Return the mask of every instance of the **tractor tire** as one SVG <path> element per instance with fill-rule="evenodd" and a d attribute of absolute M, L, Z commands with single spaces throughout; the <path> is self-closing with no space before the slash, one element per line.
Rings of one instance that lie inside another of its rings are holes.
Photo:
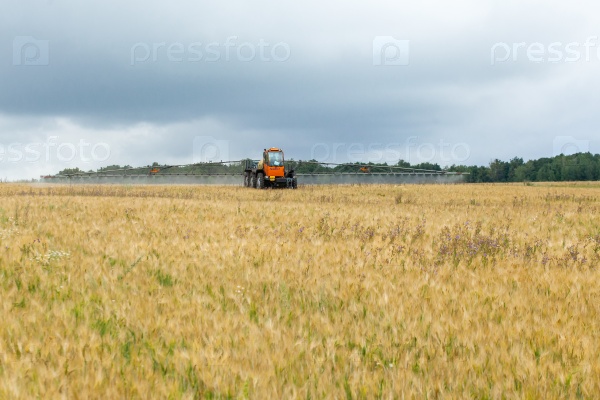
<path fill-rule="evenodd" d="M 259 189 L 264 189 L 265 187 L 264 175 L 262 174 L 257 174 L 257 180 L 256 187 Z"/>
<path fill-rule="evenodd" d="M 245 173 L 244 176 L 244 187 L 251 187 L 251 178 L 249 173 Z"/>
<path fill-rule="evenodd" d="M 251 187 L 253 188 L 257 188 L 257 175 L 252 175 L 251 178 Z"/>
<path fill-rule="evenodd" d="M 292 189 L 297 189 L 297 179 L 295 178 L 293 178 L 292 183 Z"/>

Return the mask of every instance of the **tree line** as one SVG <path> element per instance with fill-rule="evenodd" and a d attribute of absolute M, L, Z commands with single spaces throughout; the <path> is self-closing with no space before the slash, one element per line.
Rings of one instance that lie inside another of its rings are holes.
<path fill-rule="evenodd" d="M 456 172 L 465 173 L 465 182 L 529 182 L 552 181 L 585 181 L 600 180 L 600 154 L 592 154 L 588 152 L 569 155 L 559 155 L 554 157 L 537 159 L 524 162 L 523 158 L 515 157 L 508 161 L 494 159 L 487 166 L 467 165 L 454 165 L 443 168 L 437 163 L 421 163 L 412 165 L 404 160 L 399 160 L 396 164 L 374 163 L 322 164 L 315 160 L 304 161 L 291 159 L 286 162 L 286 168 L 293 169 L 299 174 L 330 173 L 351 173 L 398 172 L 398 168 L 417 171 L 422 170 Z M 156 162 L 151 165 L 140 167 L 113 165 L 101 168 L 95 171 L 84 171 L 77 168 L 68 168 L 59 172 L 60 175 L 84 174 L 89 173 L 129 175 L 136 174 L 160 175 L 165 174 L 233 174 L 242 173 L 247 162 L 251 164 L 252 160 L 248 159 L 238 163 L 223 164 L 219 163 L 207 164 L 196 164 L 181 166 L 162 165 Z"/>
<path fill-rule="evenodd" d="M 522 158 L 514 157 L 509 162 L 496 159 L 490 162 L 488 166 L 475 166 L 453 165 L 447 170 L 457 172 L 470 173 L 466 178 L 466 182 L 531 182 L 554 181 L 589 181 L 600 180 L 600 154 L 592 154 L 588 152 L 569 155 L 560 155 L 548 158 L 542 158 L 525 162 Z"/>

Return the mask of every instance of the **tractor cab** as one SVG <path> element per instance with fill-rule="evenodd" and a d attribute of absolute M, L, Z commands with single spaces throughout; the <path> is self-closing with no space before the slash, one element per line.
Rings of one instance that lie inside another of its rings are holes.
<path fill-rule="evenodd" d="M 274 148 L 270 148 L 269 151 L 265 150 L 265 157 L 266 157 L 265 161 L 267 165 L 275 167 L 283 166 L 284 159 L 283 154 L 283 153 L 280 149 Z"/>
<path fill-rule="evenodd" d="M 283 151 L 275 147 L 271 147 L 269 150 L 265 149 L 264 153 L 264 157 L 265 165 L 272 167 L 283 167 Z"/>
<path fill-rule="evenodd" d="M 270 148 L 264 150 L 263 157 L 263 167 L 265 175 L 267 179 L 281 177 L 285 176 L 284 165 L 284 160 L 283 151 L 277 148 Z"/>

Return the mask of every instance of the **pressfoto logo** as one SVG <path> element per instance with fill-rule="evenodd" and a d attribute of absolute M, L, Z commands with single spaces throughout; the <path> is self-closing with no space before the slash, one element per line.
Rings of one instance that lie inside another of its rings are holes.
<path fill-rule="evenodd" d="M 267 62 L 284 62 L 290 59 L 291 53 L 289 43 L 279 42 L 272 44 L 261 39 L 257 43 L 245 42 L 237 43 L 238 36 L 230 36 L 224 43 L 216 42 L 203 43 L 198 41 L 186 44 L 179 42 L 170 43 L 164 42 L 148 43 L 138 42 L 131 47 L 130 56 L 130 65 L 134 65 L 139 63 L 156 62 L 160 59 L 165 59 L 171 62 L 209 62 L 228 61 L 250 62 L 254 61 Z"/>
<path fill-rule="evenodd" d="M 595 46 L 596 59 L 600 61 L 600 46 L 596 43 L 598 36 L 589 36 L 584 43 L 576 42 L 553 42 L 547 45 L 539 42 L 528 43 L 524 42 L 512 43 L 499 42 L 492 45 L 491 50 L 490 59 L 491 65 L 508 62 L 508 61 L 517 62 L 525 56 L 529 62 L 538 63 L 570 63 L 579 62 L 585 54 L 584 60 L 589 63 L 592 59 L 593 49 Z"/>
<path fill-rule="evenodd" d="M 38 40 L 31 36 L 16 36 L 13 40 L 13 65 L 18 66 L 24 65 L 25 66 L 45 66 L 49 65 L 49 40 Z"/>
<path fill-rule="evenodd" d="M 227 161 L 231 161 L 229 158 L 229 140 L 217 139 L 212 136 L 196 136 L 193 141 L 193 163 L 205 163 Z"/>
<path fill-rule="evenodd" d="M 376 36 L 373 41 L 373 66 L 404 66 L 409 65 L 409 40 L 398 40 L 391 36 Z"/>
<path fill-rule="evenodd" d="M 555 136 L 553 143 L 553 156 L 557 156 L 561 154 L 568 155 L 579 153 L 584 153 L 589 152 L 589 140 L 577 139 L 571 136 Z"/>
<path fill-rule="evenodd" d="M 86 163 L 107 161 L 110 157 L 111 153 L 109 144 L 101 142 L 99 143 L 91 143 L 81 138 L 78 143 L 66 142 L 58 143 L 58 136 L 51 136 L 44 142 L 32 142 L 26 143 L 16 142 L 5 145 L 0 142 L 0 163 L 12 163 L 27 162 L 31 163 L 42 162 L 52 162 L 56 161 L 63 162 L 69 162 L 76 161 Z"/>
<path fill-rule="evenodd" d="M 372 162 L 376 163 L 387 162 L 395 163 L 401 160 L 414 164 L 431 162 L 454 163 L 463 163 L 470 158 L 471 150 L 469 145 L 463 142 L 451 143 L 441 139 L 437 143 L 420 141 L 418 136 L 409 136 L 403 144 L 399 142 L 385 143 L 370 143 L 366 144 L 360 143 L 315 143 L 311 149 L 311 158 L 323 162 L 341 163 L 346 162 L 360 162 L 365 163 Z"/>

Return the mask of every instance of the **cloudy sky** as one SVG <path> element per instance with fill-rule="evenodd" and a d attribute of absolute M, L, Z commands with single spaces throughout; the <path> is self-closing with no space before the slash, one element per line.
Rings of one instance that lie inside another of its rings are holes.
<path fill-rule="evenodd" d="M 441 0 L 352 2 L 348 1 L 234 1 L 218 2 L 179 0 L 169 2 L 150 0 L 2 0 L 0 7 L 0 179 L 34 178 L 72 166 L 87 170 L 113 164 L 185 163 L 259 157 L 263 147 L 283 147 L 288 158 L 340 162 L 396 162 L 400 158 L 412 163 L 427 162 L 486 165 L 494 158 L 507 160 L 515 156 L 530 159 L 580 151 L 600 152 L 600 6 L 597 2 Z"/>

